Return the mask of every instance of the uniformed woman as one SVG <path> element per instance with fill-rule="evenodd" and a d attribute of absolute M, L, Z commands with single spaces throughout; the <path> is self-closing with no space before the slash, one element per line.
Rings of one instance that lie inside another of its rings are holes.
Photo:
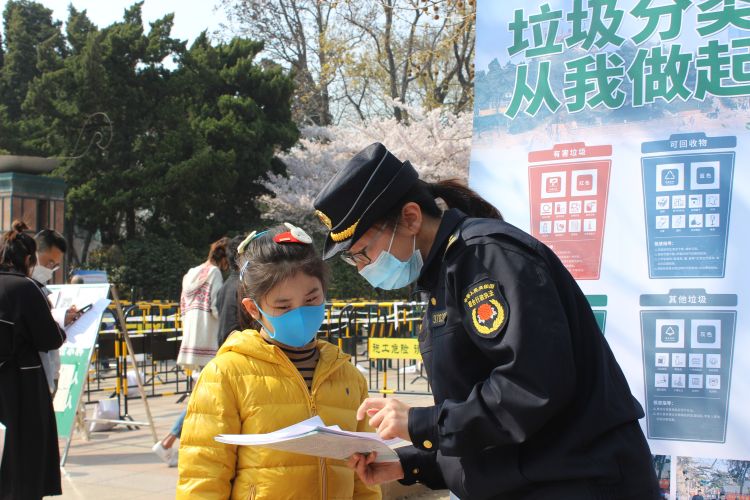
<path fill-rule="evenodd" d="M 325 259 L 339 254 L 375 288 L 399 289 L 415 282 L 429 304 L 418 343 L 435 400 L 434 407 L 410 407 L 396 399 L 371 398 L 362 403 L 357 417 L 367 418 L 383 438 L 401 437 L 414 445 L 398 449 L 400 463 L 374 463 L 374 454 L 353 456 L 349 463 L 368 485 L 398 479 L 405 484 L 421 482 L 434 489 L 448 488 L 461 499 L 658 499 L 658 489 L 649 448 L 638 422 L 644 415 L 610 349 L 580 288 L 551 249 L 503 220 L 495 208 L 472 191 L 455 182 L 425 183 L 408 161 L 402 162 L 377 142 L 360 152 L 325 186 L 314 202 L 316 213 L 329 230 L 324 249 Z M 435 199 L 442 199 L 450 209 L 442 212 Z"/>

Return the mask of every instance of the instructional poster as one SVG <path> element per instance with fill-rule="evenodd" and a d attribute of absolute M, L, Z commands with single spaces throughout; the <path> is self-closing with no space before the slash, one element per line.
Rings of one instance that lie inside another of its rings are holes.
<path fill-rule="evenodd" d="M 735 153 L 736 136 L 707 137 L 702 133 L 676 134 L 667 139 L 642 143 L 642 156 L 645 225 L 648 234 L 649 274 L 651 278 L 683 277 L 724 277 Z"/>
<path fill-rule="evenodd" d="M 599 279 L 607 202 L 608 183 L 611 164 L 611 146 L 587 146 L 583 143 L 555 145 L 552 150 L 529 152 L 529 180 L 531 223 L 532 235 L 552 248 L 576 279 Z"/>
<path fill-rule="evenodd" d="M 738 472 L 715 473 L 710 481 L 697 465 L 710 460 L 715 471 L 750 471 L 750 365 L 742 356 L 750 351 L 748 300 L 750 233 L 746 228 L 750 213 L 750 145 L 750 3 L 737 1 L 585 0 L 480 0 L 478 4 L 473 148 L 469 176 L 469 185 L 499 208 L 507 220 L 545 243 L 559 256 L 588 297 L 602 329 L 647 417 L 640 421 L 654 455 L 661 486 L 667 494 L 716 496 L 738 494 L 745 486 Z"/>
<path fill-rule="evenodd" d="M 90 362 L 95 346 L 102 316 L 110 302 L 107 298 L 110 284 L 92 284 L 90 285 L 49 285 L 48 287 L 52 293 L 49 298 L 54 309 L 67 309 L 72 306 L 82 309 L 91 306 L 89 310 L 73 323 L 66 327 L 66 342 L 60 347 L 60 359 L 61 365 L 57 391 L 53 403 L 57 424 L 58 436 L 69 441 L 72 434 L 76 413 L 84 387 Z"/>

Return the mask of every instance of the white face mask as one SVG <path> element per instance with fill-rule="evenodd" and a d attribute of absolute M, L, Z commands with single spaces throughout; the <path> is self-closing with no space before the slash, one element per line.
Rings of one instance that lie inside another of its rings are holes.
<path fill-rule="evenodd" d="M 54 270 L 40 265 L 38 265 L 33 268 L 31 278 L 43 284 L 48 283 L 53 277 L 54 273 L 57 269 L 56 266 Z"/>
<path fill-rule="evenodd" d="M 381 252 L 379 256 L 372 262 L 360 270 L 359 274 L 365 278 L 373 287 L 388 290 L 394 290 L 402 288 L 412 283 L 418 279 L 423 265 L 423 261 L 420 250 L 416 249 L 416 235 L 414 236 L 413 249 L 413 253 L 407 261 L 401 261 L 392 254 L 390 252 L 396 232 L 397 227 L 394 227 L 394 231 L 389 246 L 387 250 Z"/>

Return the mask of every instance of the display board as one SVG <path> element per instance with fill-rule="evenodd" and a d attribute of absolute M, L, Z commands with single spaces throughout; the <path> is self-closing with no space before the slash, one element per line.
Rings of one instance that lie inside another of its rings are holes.
<path fill-rule="evenodd" d="M 734 461 L 750 461 L 750 419 L 746 410 L 750 395 L 750 365 L 740 358 L 750 347 L 743 293 L 750 282 L 750 267 L 742 260 L 750 251 L 750 236 L 743 226 L 750 212 L 750 171 L 740 167 L 750 160 L 750 11 L 746 3 L 726 1 L 584 0 L 479 0 L 477 14 L 474 135 L 468 184 L 499 208 L 507 220 L 552 247 L 588 296 L 605 299 L 597 319 L 606 319 L 606 337 L 647 415 L 641 422 L 654 454 L 679 456 L 681 465 L 696 457 L 719 460 L 726 471 Z M 682 496 L 695 494 L 705 468 L 688 465 L 680 474 L 678 492 Z"/>
<path fill-rule="evenodd" d="M 53 403 L 57 424 L 58 436 L 70 441 L 74 427 L 75 417 L 85 385 L 91 358 L 94 351 L 103 314 L 110 302 L 107 298 L 110 284 L 94 284 L 92 285 L 50 285 L 46 287 L 51 291 L 50 300 L 54 309 L 67 309 L 74 305 L 80 309 L 90 304 L 92 308 L 65 329 L 67 338 L 60 350 L 60 361 L 61 365 L 57 391 Z"/>

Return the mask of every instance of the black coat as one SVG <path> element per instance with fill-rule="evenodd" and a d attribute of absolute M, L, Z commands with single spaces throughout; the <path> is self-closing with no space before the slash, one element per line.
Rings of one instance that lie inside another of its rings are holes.
<path fill-rule="evenodd" d="M 232 271 L 220 288 L 217 299 L 217 307 L 219 314 L 218 344 L 219 348 L 234 330 L 241 330 L 239 322 L 238 293 L 239 275 L 237 271 Z"/>
<path fill-rule="evenodd" d="M 414 446 L 398 450 L 408 485 L 418 480 L 433 488 L 449 488 L 463 500 L 490 498 L 517 499 L 658 499 L 658 487 L 647 442 L 637 421 L 644 415 L 610 349 L 579 286 L 553 252 L 532 237 L 499 219 L 472 219 L 455 209 L 446 212 L 419 280 L 429 302 L 419 346 L 435 399 L 435 406 L 409 410 L 409 431 Z"/>
<path fill-rule="evenodd" d="M 61 494 L 58 441 L 55 417 L 49 390 L 38 352 L 60 348 L 66 337 L 52 317 L 46 297 L 31 279 L 16 273 L 0 271 L 0 421 L 7 427 L 0 474 L 0 500 L 35 500 L 47 495 Z"/>

